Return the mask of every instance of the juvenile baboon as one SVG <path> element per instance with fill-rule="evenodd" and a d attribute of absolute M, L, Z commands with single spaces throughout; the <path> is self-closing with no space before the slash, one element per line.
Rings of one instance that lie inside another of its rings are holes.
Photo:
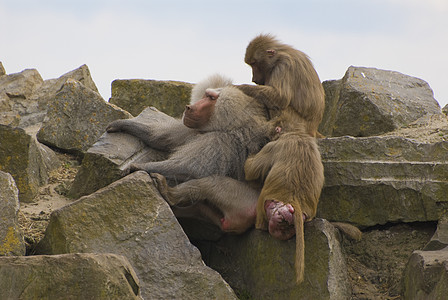
<path fill-rule="evenodd" d="M 296 251 L 295 258 L 296 278 L 298 283 L 302 282 L 304 275 L 304 220 L 308 221 L 315 217 L 318 203 L 324 181 L 324 172 L 320 154 L 314 137 L 309 136 L 303 129 L 281 134 L 278 140 L 269 143 L 256 155 L 248 159 L 245 164 L 245 170 L 246 180 L 259 180 L 263 181 L 263 187 L 259 196 L 256 211 L 256 228 L 268 230 L 271 235 L 277 239 L 286 240 L 296 235 Z"/>
<path fill-rule="evenodd" d="M 324 90 L 317 73 L 307 55 L 300 51 L 280 42 L 271 35 L 259 35 L 252 40 L 247 47 L 244 61 L 251 66 L 253 75 L 252 81 L 258 85 L 243 85 L 237 86 L 246 94 L 262 102 L 269 110 L 271 119 L 277 118 L 277 126 L 286 132 L 293 131 L 298 126 L 304 126 L 306 132 L 312 136 L 316 136 L 319 125 L 322 119 L 325 106 Z"/>

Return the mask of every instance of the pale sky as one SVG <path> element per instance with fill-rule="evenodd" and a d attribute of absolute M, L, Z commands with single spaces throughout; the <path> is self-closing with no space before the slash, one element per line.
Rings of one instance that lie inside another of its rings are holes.
<path fill-rule="evenodd" d="M 176 80 L 194 83 L 214 73 L 219 73 L 232 77 L 235 83 L 249 83 L 251 79 L 251 69 L 243 62 L 245 49 L 249 41 L 259 33 L 272 33 L 282 41 L 308 54 L 312 60 L 321 80 L 340 79 L 350 65 L 392 70 L 423 79 L 430 84 L 441 107 L 448 104 L 448 0 L 298 0 L 250 1 L 150 0 L 81 0 L 75 1 L 51 0 L 0 0 L 0 58 L 8 74 L 19 72 L 27 68 L 36 68 L 44 79 L 56 78 L 86 63 L 103 98 L 108 101 L 113 79 L 135 79 Z"/>

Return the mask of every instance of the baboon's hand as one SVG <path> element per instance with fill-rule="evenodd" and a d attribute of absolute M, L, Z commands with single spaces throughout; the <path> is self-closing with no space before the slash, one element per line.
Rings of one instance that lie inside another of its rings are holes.
<path fill-rule="evenodd" d="M 114 120 L 116 121 L 112 121 L 106 128 L 107 133 L 120 132 L 122 127 L 122 121 L 124 120 Z"/>

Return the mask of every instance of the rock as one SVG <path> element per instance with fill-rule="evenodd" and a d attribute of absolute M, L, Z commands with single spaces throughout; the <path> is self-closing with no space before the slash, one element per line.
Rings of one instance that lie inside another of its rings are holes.
<path fill-rule="evenodd" d="M 440 106 L 433 96 L 433 92 L 427 83 L 423 80 L 392 71 L 388 71 L 371 68 L 355 67 L 351 66 L 347 71 L 345 75 L 341 80 L 323 82 L 326 95 L 326 105 L 323 119 L 318 130 L 325 136 L 341 136 L 345 135 L 358 136 L 371 136 L 389 132 L 408 124 L 427 114 L 441 114 Z"/>
<path fill-rule="evenodd" d="M 437 221 L 448 208 L 448 200 L 446 196 L 448 192 L 448 141 L 433 143 L 420 143 L 410 139 L 392 136 L 359 138 L 343 137 L 319 139 L 319 144 L 325 171 L 325 183 L 318 206 L 318 216 L 334 221 L 350 222 L 359 226 L 365 227 L 394 222 Z"/>
<path fill-rule="evenodd" d="M 280 241 L 273 238 L 266 232 L 254 229 L 242 235 L 228 235 L 216 243 L 199 243 L 206 263 L 214 269 L 219 271 L 229 284 L 237 291 L 240 298 L 247 299 L 350 299 L 351 290 L 348 278 L 345 259 L 336 234 L 336 229 L 327 221 L 320 218 L 305 224 L 305 279 L 300 285 L 296 285 L 295 280 L 294 260 L 295 250 L 295 239 Z"/>
<path fill-rule="evenodd" d="M 9 255 L 25 255 L 26 251 L 22 233 L 19 227 L 18 218 L 19 205 L 18 194 L 18 190 L 15 184 L 14 180 L 10 174 L 0 171 L 0 245 L 0 256 Z"/>
<path fill-rule="evenodd" d="M 138 139 L 130 135 L 121 133 L 104 133 L 94 145 L 85 153 L 80 170 L 78 172 L 70 190 L 69 197 L 74 198 L 90 194 L 103 187 L 123 177 L 125 171 L 131 163 L 145 162 L 161 160 L 167 157 L 168 153 L 164 153 L 150 148 L 146 146 Z M 156 122 L 169 122 L 173 118 L 153 108 L 146 108 L 139 116 L 133 119 L 144 124 L 150 124 Z"/>
<path fill-rule="evenodd" d="M 124 257 L 112 254 L 98 254 L 89 253 L 85 254 L 71 254 L 48 256 L 4 257 L 0 257 L 0 299 L 142 299 L 139 294 L 139 281 L 134 271 L 129 263 Z"/>
<path fill-rule="evenodd" d="M 37 135 L 38 140 L 44 144 L 71 152 L 77 153 L 85 151 L 103 134 L 108 124 L 115 119 L 132 117 L 130 114 L 104 101 L 98 93 L 86 87 L 78 81 L 72 79 L 68 79 L 56 96 L 55 100 L 49 104 L 47 115 L 43 124 Z"/>
<path fill-rule="evenodd" d="M 47 147 L 38 143 L 34 137 L 28 134 L 22 129 L 0 125 L 0 134 L 1 138 L 0 149 L 0 170 L 10 173 L 13 177 L 19 190 L 19 200 L 22 202 L 32 202 L 38 191 L 38 187 L 48 183 L 48 173 L 59 165 L 59 161 L 54 152 Z"/>
<path fill-rule="evenodd" d="M 423 250 L 428 251 L 434 251 L 443 249 L 447 247 L 448 247 L 448 215 L 444 214 L 442 217 L 439 221 L 438 224 L 436 231 L 431 239 L 428 243 Z"/>
<path fill-rule="evenodd" d="M 64 74 L 58 78 L 45 80 L 41 87 L 31 96 L 31 99 L 38 101 L 41 109 L 46 110 L 47 104 L 53 101 L 56 95 L 62 88 L 65 83 L 69 79 L 75 80 L 81 83 L 87 88 L 98 93 L 98 90 L 91 76 L 88 66 L 84 64 L 78 68 L 68 72 Z"/>
<path fill-rule="evenodd" d="M 6 75 L 6 72 L 3 65 L 1 61 L 0 62 L 0 76 Z"/>
<path fill-rule="evenodd" d="M 448 115 L 448 104 L 444 106 L 442 110 L 442 112 L 446 115 Z"/>
<path fill-rule="evenodd" d="M 39 109 L 36 101 L 30 101 L 31 95 L 43 85 L 43 79 L 36 69 L 27 69 L 21 72 L 8 75 L 4 75 L 0 77 L 0 124 L 14 126 L 19 126 L 21 122 L 22 116 L 34 113 Z"/>
<path fill-rule="evenodd" d="M 448 247 L 438 251 L 415 251 L 410 258 L 405 270 L 403 280 L 403 299 L 445 299 L 448 294 Z"/>
<path fill-rule="evenodd" d="M 26 69 L 24 71 L 0 77 L 0 93 L 5 93 L 11 100 L 18 99 L 29 99 L 36 89 L 43 83 L 43 79 L 39 73 L 36 69 Z"/>
<path fill-rule="evenodd" d="M 140 279 L 142 296 L 147 299 L 236 299 L 232 290 L 219 274 L 204 265 L 201 259 L 199 251 L 189 242 L 168 205 L 161 197 L 147 173 L 140 171 L 132 174 L 98 191 L 52 213 L 45 236 L 37 248 L 38 253 L 51 254 L 86 252 L 105 253 L 114 253 L 127 257 Z"/>
<path fill-rule="evenodd" d="M 26 129 L 28 127 L 41 124 L 45 116 L 47 108 L 47 104 L 53 101 L 57 92 L 59 91 L 67 79 L 71 78 L 79 81 L 92 90 L 98 92 L 97 88 L 90 75 L 90 71 L 85 64 L 80 67 L 67 73 L 56 79 L 43 80 L 37 70 L 33 69 L 28 69 L 18 73 L 2 76 L 0 80 L 0 124 L 15 126 Z"/>
<path fill-rule="evenodd" d="M 114 80 L 112 83 L 112 96 L 109 102 L 115 104 L 136 116 L 147 107 L 153 106 L 173 117 L 181 117 L 183 113 L 186 104 L 190 103 L 190 97 L 192 85 L 188 83 L 175 81 L 166 81 L 144 80 L 133 79 L 131 80 Z"/>

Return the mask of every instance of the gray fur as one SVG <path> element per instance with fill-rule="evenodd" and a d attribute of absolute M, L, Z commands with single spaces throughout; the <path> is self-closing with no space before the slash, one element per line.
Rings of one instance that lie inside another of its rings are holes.
<path fill-rule="evenodd" d="M 122 131 L 135 136 L 139 138 L 151 147 L 172 152 L 169 158 L 164 161 L 146 163 L 134 165 L 132 169 L 140 169 L 150 173 L 159 173 L 179 183 L 192 179 L 201 178 L 213 175 L 226 176 L 239 180 L 244 180 L 244 163 L 249 155 L 256 153 L 267 143 L 274 130 L 268 123 L 264 106 L 235 87 L 229 86 L 230 81 L 226 78 L 215 75 L 197 85 L 192 93 L 192 102 L 197 100 L 196 97 L 202 97 L 207 88 L 220 88 L 215 110 L 208 124 L 199 130 L 190 129 L 183 125 L 179 119 L 167 124 L 142 125 L 130 120 L 120 120 L 112 122 L 108 127 L 108 132 Z"/>

